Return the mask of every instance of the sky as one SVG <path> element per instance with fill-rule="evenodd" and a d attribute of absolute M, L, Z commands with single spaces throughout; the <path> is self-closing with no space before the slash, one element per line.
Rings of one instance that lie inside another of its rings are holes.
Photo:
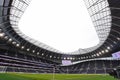
<path fill-rule="evenodd" d="M 65 52 L 72 52 L 77 50 L 80 48 L 82 49 L 92 47 L 98 44 L 99 42 L 99 40 L 93 24 L 86 7 L 83 0 L 32 0 L 30 4 L 22 17 L 19 23 L 19 28 L 23 33 L 32 38 L 48 45 L 60 51 Z"/>

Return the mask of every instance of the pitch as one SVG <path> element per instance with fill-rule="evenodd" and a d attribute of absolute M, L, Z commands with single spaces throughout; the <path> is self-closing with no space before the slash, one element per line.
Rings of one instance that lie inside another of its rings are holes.
<path fill-rule="evenodd" d="M 114 78 L 108 75 L 105 75 L 99 74 L 100 75 L 96 74 L 55 74 L 53 77 L 53 74 L 35 74 L 21 73 L 0 73 L 0 80 L 116 80 Z"/>

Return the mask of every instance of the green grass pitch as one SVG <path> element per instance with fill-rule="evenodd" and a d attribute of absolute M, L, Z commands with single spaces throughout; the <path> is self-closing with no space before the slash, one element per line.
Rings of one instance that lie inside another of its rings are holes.
<path fill-rule="evenodd" d="M 104 75 L 100 74 L 102 75 L 98 74 L 100 75 L 94 74 L 88 74 L 90 75 L 86 74 L 55 74 L 54 78 L 56 79 L 53 79 L 53 74 L 34 74 L 20 73 L 0 73 L 0 80 L 117 80 L 112 77 L 108 75 Z"/>

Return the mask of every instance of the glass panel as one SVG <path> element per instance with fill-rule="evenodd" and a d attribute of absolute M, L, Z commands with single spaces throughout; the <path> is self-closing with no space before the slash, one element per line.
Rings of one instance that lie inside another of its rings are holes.
<path fill-rule="evenodd" d="M 4 0 L 0 0 L 0 6 L 3 6 Z"/>

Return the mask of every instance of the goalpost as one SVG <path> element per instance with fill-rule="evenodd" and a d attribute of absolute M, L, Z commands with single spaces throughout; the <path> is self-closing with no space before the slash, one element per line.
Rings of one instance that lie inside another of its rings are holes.
<path fill-rule="evenodd" d="M 0 66 L 0 73 L 5 73 L 6 72 L 7 66 Z"/>

